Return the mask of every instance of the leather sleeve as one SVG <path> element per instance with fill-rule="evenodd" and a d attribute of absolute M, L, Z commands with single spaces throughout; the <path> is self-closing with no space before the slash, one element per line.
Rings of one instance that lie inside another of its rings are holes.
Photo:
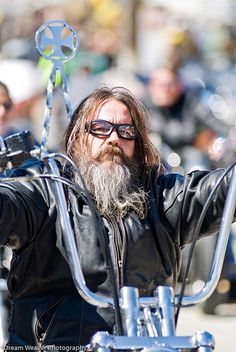
<path fill-rule="evenodd" d="M 202 210 L 212 190 L 224 172 L 226 170 L 218 169 L 212 172 L 206 171 L 195 171 L 188 174 L 184 177 L 172 174 L 164 176 L 161 181 L 162 195 L 163 195 L 162 202 L 160 202 L 160 211 L 162 212 L 164 225 L 168 227 L 169 232 L 171 233 L 175 242 L 180 246 L 190 243 L 194 234 Z M 215 233 L 219 230 L 220 223 L 232 172 L 230 172 L 223 180 L 219 186 L 207 211 L 201 230 L 200 237 Z"/>
<path fill-rule="evenodd" d="M 17 249 L 18 250 L 25 246 L 33 240 L 34 236 L 40 231 L 40 227 L 42 227 L 48 213 L 49 205 L 49 198 L 45 180 L 40 180 L 29 182 L 4 181 L 3 177 L 0 182 L 0 245 L 7 245 L 13 249 Z M 35 168 L 32 170 L 25 170 L 21 169 L 13 176 L 24 176 L 31 173 L 41 173 L 40 168 Z"/>

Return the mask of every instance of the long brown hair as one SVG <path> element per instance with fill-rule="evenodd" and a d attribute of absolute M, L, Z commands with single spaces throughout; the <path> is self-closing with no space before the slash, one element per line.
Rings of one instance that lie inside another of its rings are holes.
<path fill-rule="evenodd" d="M 138 131 L 138 136 L 135 142 L 135 158 L 139 165 L 143 183 L 145 182 L 150 170 L 154 165 L 158 166 L 159 173 L 162 173 L 162 168 L 159 154 L 149 138 L 148 128 L 147 126 L 149 118 L 149 115 L 145 107 L 128 89 L 121 87 L 103 87 L 96 90 L 82 101 L 76 108 L 74 111 L 70 122 L 65 133 L 64 142 L 64 148 L 67 155 L 76 163 L 79 161 L 79 156 L 83 156 L 87 148 L 87 142 L 86 135 L 84 132 L 86 122 L 93 119 L 93 117 L 98 107 L 105 101 L 112 99 L 122 103 L 127 106 L 132 119 L 132 122 L 136 127 Z"/>

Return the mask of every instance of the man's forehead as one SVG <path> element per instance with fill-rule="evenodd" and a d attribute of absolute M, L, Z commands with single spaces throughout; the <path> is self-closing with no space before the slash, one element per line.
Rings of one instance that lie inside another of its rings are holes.
<path fill-rule="evenodd" d="M 130 116 L 130 113 L 128 108 L 127 105 L 115 99 L 108 99 L 104 101 L 97 104 L 94 110 L 94 112 L 96 115 L 100 113 L 102 114 L 111 113 L 116 113 L 114 112 L 122 113 L 122 115 Z"/>

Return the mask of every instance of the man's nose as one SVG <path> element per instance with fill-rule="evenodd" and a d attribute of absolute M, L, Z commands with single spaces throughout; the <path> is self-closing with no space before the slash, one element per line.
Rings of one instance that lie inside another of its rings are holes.
<path fill-rule="evenodd" d="M 119 143 L 119 137 L 116 130 L 113 130 L 110 135 L 107 139 L 107 142 L 110 143 L 118 145 Z"/>

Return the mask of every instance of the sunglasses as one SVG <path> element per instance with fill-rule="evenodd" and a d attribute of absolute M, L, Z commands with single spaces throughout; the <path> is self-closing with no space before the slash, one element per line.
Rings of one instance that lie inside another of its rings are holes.
<path fill-rule="evenodd" d="M 135 126 L 131 124 L 116 124 L 109 122 L 105 120 L 96 120 L 88 122 L 85 125 L 86 130 L 93 135 L 98 136 L 103 136 L 107 137 L 110 136 L 114 129 L 116 131 L 119 137 L 128 140 L 133 140 L 137 138 L 138 132 Z"/>
<path fill-rule="evenodd" d="M 0 103 L 0 105 L 2 105 L 6 111 L 9 111 L 12 107 L 12 101 L 6 101 L 8 102 Z"/>

